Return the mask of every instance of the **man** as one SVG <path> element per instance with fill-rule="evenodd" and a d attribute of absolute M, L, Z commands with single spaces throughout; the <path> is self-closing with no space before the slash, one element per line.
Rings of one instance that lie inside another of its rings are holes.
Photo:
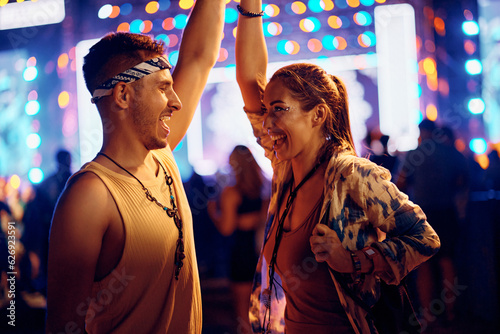
<path fill-rule="evenodd" d="M 163 55 L 163 45 L 141 35 L 120 33 L 106 36 L 92 48 L 85 58 L 84 75 L 93 101 L 97 106 L 103 122 L 103 145 L 99 154 L 71 178 L 57 206 L 52 224 L 49 249 L 47 332 L 52 333 L 155 333 L 201 333 L 201 297 L 194 245 L 191 214 L 172 151 L 185 135 L 206 83 L 209 72 L 217 60 L 224 17 L 224 2 L 220 0 L 198 0 L 185 30 L 175 71 L 170 75 L 170 65 Z"/>
<path fill-rule="evenodd" d="M 465 216 L 465 211 L 469 181 L 469 174 L 467 160 L 455 147 L 453 131 L 447 127 L 439 128 L 434 121 L 424 119 L 419 125 L 420 134 L 418 147 L 407 153 L 397 182 L 398 187 L 404 191 L 408 191 L 412 200 L 421 207 L 441 240 L 441 247 L 438 253 L 429 261 L 421 265 L 416 273 L 416 286 L 422 309 L 429 309 L 432 305 L 434 300 L 439 300 L 447 290 L 447 283 L 454 282 L 457 278 L 455 267 L 456 258 L 455 249 L 459 238 L 460 222 Z M 446 322 L 451 323 L 455 317 L 454 309 L 455 301 L 453 298 L 446 302 L 446 308 L 440 318 Z"/>

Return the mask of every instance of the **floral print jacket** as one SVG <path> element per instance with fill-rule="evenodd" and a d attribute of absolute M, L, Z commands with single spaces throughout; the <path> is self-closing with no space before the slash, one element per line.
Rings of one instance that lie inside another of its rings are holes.
<path fill-rule="evenodd" d="M 391 175 L 386 169 L 377 165 L 366 159 L 355 156 L 346 152 L 338 152 L 331 157 L 325 173 L 324 194 L 321 217 L 327 214 L 329 227 L 336 231 L 343 246 L 350 251 L 360 250 L 368 245 L 377 248 L 390 266 L 390 271 L 363 275 L 361 284 L 356 285 L 348 283 L 349 288 L 368 305 L 373 305 L 380 296 L 380 279 L 389 284 L 399 284 L 407 274 L 436 253 L 440 246 L 439 238 L 427 221 L 424 212 L 415 204 L 390 181 Z M 263 115 L 249 112 L 247 114 L 259 143 L 264 149 L 273 166 L 272 195 L 268 213 L 265 242 L 269 237 L 268 232 L 278 209 L 280 199 L 291 177 L 291 164 L 287 161 L 280 161 L 275 158 L 270 138 L 262 130 Z M 268 265 L 262 253 L 257 266 L 251 297 L 250 320 L 254 333 L 261 333 L 266 310 L 262 293 L 269 286 Z M 356 333 L 377 333 L 372 322 L 366 319 L 367 312 L 346 294 L 333 275 L 332 282 L 336 287 L 342 305 Z M 270 333 L 284 333 L 284 311 L 286 303 L 280 277 L 276 273 L 274 279 L 279 283 L 274 285 L 270 303 L 271 315 L 267 316 L 265 327 L 270 329 Z M 347 282 L 352 282 L 351 274 L 343 274 Z"/>

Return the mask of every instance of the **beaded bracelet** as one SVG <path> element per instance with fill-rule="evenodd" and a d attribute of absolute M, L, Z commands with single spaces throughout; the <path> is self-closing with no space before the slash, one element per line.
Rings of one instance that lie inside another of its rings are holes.
<path fill-rule="evenodd" d="M 353 262 L 354 272 L 354 284 L 359 284 L 361 280 L 361 263 L 359 257 L 353 252 L 350 253 Z"/>
<path fill-rule="evenodd" d="M 240 14 L 247 17 L 259 17 L 264 15 L 264 11 L 262 11 L 258 13 L 254 12 L 250 12 L 244 9 L 239 5 L 237 5 L 237 8 Z"/>

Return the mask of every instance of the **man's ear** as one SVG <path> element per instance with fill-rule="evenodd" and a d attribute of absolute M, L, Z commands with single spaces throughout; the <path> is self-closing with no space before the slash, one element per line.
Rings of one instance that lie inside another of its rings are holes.
<path fill-rule="evenodd" d="M 314 126 L 321 126 L 326 119 L 327 113 L 328 113 L 328 109 L 326 105 L 324 104 L 319 104 L 312 110 L 313 114 L 313 118 L 312 121 Z"/>
<path fill-rule="evenodd" d="M 123 82 L 118 82 L 113 89 L 112 97 L 113 97 L 115 103 L 122 109 L 126 109 L 129 107 L 130 99 L 130 86 Z"/>

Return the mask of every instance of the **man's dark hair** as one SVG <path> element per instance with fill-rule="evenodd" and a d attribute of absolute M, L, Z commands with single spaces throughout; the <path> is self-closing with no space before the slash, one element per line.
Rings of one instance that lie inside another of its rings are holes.
<path fill-rule="evenodd" d="M 164 42 L 160 40 L 152 40 L 149 36 L 138 34 L 120 32 L 116 33 L 111 33 L 107 35 L 90 48 L 89 52 L 84 58 L 83 73 L 87 87 L 92 95 L 96 87 L 115 75 L 144 61 L 155 56 L 163 55 L 165 48 Z"/>

